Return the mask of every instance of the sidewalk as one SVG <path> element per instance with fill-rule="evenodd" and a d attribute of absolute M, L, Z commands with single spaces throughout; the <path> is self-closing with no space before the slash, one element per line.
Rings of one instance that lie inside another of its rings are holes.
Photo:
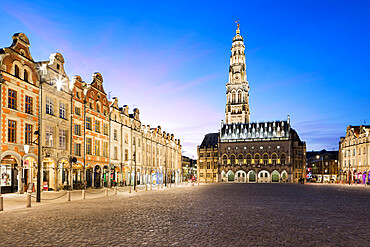
<path fill-rule="evenodd" d="M 60 191 L 46 191 L 42 192 L 41 197 L 41 202 L 36 202 L 36 193 L 32 193 L 31 198 L 31 208 L 40 206 L 67 202 L 67 190 L 62 190 Z M 31 209 L 26 207 L 27 205 L 27 193 L 22 194 L 14 193 L 0 195 L 3 199 L 3 211 L 0 211 L 0 216 L 2 212 L 20 209 Z M 117 196 L 134 196 L 141 192 L 151 192 L 149 184 L 148 187 L 148 191 L 146 191 L 145 185 L 138 185 L 137 188 L 138 193 L 133 190 L 133 186 L 131 186 L 131 193 L 129 193 L 129 187 L 117 187 Z M 105 192 L 106 188 L 94 189 L 90 188 L 85 190 L 85 199 L 91 199 L 96 198 L 105 197 Z M 167 188 L 163 185 L 163 188 L 158 189 L 158 185 L 152 185 L 152 191 L 160 191 L 166 189 L 171 189 L 179 187 L 187 187 L 192 185 L 183 183 L 176 186 L 173 184 Z M 71 201 L 77 201 L 82 200 L 82 190 L 71 190 L 70 195 Z M 108 188 L 108 196 L 114 196 L 114 188 Z"/>

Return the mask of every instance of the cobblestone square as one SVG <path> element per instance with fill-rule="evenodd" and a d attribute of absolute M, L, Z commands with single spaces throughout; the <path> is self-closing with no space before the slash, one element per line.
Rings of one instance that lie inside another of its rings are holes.
<path fill-rule="evenodd" d="M 167 246 L 368 246 L 370 240 L 369 233 L 370 226 L 369 219 L 370 187 L 360 186 L 326 185 L 268 184 L 235 184 L 207 184 L 199 186 L 172 188 L 163 190 L 143 191 L 137 193 L 82 200 L 0 212 L 0 246 Z"/>

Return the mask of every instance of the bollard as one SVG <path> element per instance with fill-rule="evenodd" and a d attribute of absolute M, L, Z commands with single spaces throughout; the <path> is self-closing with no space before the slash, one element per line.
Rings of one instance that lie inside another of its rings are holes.
<path fill-rule="evenodd" d="M 135 192 L 137 192 L 137 185 L 135 188 Z"/>
<path fill-rule="evenodd" d="M 67 191 L 67 201 L 71 201 L 71 198 L 70 191 Z"/>
<path fill-rule="evenodd" d="M 148 189 L 148 187 L 146 183 L 146 192 Z"/>
<path fill-rule="evenodd" d="M 85 190 L 82 190 L 82 199 L 85 199 Z"/>
<path fill-rule="evenodd" d="M 131 193 L 131 186 L 129 186 L 129 193 Z"/>
<path fill-rule="evenodd" d="M 27 193 L 27 207 L 31 207 L 31 194 L 29 193 Z"/>
<path fill-rule="evenodd" d="M 0 211 L 3 211 L 3 198 L 0 194 Z"/>
<path fill-rule="evenodd" d="M 150 189 L 151 191 L 152 189 L 152 184 L 151 182 Z"/>
<path fill-rule="evenodd" d="M 160 189 L 160 185 L 158 183 L 157 185 L 157 189 Z"/>
<path fill-rule="evenodd" d="M 108 196 L 108 188 L 105 188 L 105 196 Z"/>
<path fill-rule="evenodd" d="M 117 187 L 114 187 L 114 195 L 117 195 Z"/>

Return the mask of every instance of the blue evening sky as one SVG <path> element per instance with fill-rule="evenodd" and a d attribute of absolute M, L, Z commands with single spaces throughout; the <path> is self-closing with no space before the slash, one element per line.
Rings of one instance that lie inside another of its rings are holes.
<path fill-rule="evenodd" d="M 10 46 L 12 34 L 23 31 L 29 38 L 34 61 L 47 60 L 51 52 L 60 52 L 64 57 L 66 70 L 70 77 L 78 74 L 87 82 L 91 81 L 92 72 L 102 72 L 106 92 L 119 98 L 119 105 L 129 105 L 131 112 L 134 107 L 140 108 L 142 123 L 154 127 L 161 125 L 163 129 L 181 139 L 185 155 L 196 155 L 196 145 L 200 144 L 205 134 L 217 131 L 224 116 L 225 102 L 225 83 L 227 82 L 231 42 L 236 30 L 235 20 L 239 18 L 241 25 L 240 29 L 246 45 L 248 79 L 250 83 L 251 121 L 277 120 L 286 119 L 287 114 L 291 116 L 292 125 L 307 144 L 307 150 L 328 149 L 338 149 L 339 136 L 344 136 L 347 125 L 370 124 L 369 84 L 370 30 L 370 1 L 186 1 L 43 1 L 3 0 L 1 5 L 0 26 L 0 47 Z"/>

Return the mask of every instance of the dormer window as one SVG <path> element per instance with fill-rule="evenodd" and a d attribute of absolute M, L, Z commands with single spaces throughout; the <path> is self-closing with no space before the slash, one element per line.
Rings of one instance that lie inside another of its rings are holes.
<path fill-rule="evenodd" d="M 18 77 L 18 79 L 20 75 L 20 71 L 18 66 L 16 64 L 15 66 L 14 73 L 15 77 Z"/>
<path fill-rule="evenodd" d="M 61 65 L 57 64 L 57 70 L 60 70 L 60 66 Z"/>
<path fill-rule="evenodd" d="M 29 80 L 29 76 L 27 70 L 24 70 L 24 81 L 28 82 Z"/>

